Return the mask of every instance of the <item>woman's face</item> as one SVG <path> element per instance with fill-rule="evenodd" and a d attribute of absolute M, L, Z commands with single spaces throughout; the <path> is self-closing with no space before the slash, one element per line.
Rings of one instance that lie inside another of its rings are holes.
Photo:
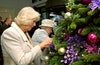
<path fill-rule="evenodd" d="M 51 27 L 47 27 L 47 33 L 50 35 L 52 33 L 52 29 L 54 28 Z"/>
<path fill-rule="evenodd" d="M 27 30 L 28 31 L 29 31 L 37 24 L 34 22 L 31 24 L 26 26 Z"/>
<path fill-rule="evenodd" d="M 12 21 L 11 17 L 10 19 L 9 17 L 6 21 L 7 24 L 10 25 L 11 25 Z"/>
<path fill-rule="evenodd" d="M 36 23 L 37 21 L 36 20 L 32 20 L 34 21 L 27 25 L 24 25 L 24 31 L 30 31 L 35 25 L 36 27 Z"/>

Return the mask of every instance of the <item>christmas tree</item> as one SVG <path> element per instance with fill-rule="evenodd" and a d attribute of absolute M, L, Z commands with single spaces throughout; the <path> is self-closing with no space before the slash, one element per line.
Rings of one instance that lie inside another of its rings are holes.
<path fill-rule="evenodd" d="M 46 59 L 47 65 L 95 65 L 96 62 L 96 65 L 100 65 L 100 0 L 69 0 L 67 1 L 66 2 L 66 13 L 62 13 L 62 14 L 64 18 L 59 21 L 57 26 L 54 28 L 53 43 L 50 47 L 50 50 L 48 55 Z"/>

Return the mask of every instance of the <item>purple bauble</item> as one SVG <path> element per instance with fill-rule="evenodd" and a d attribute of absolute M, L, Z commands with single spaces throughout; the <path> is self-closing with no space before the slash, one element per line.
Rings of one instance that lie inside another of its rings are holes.
<path fill-rule="evenodd" d="M 90 32 L 88 35 L 88 41 L 92 43 L 97 43 L 99 40 L 98 36 L 93 32 Z"/>
<path fill-rule="evenodd" d="M 83 0 L 81 1 L 85 4 L 88 4 L 92 1 L 90 0 Z"/>

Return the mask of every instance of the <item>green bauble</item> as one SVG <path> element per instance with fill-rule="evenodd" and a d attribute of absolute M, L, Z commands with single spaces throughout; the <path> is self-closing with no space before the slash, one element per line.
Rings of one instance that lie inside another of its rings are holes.
<path fill-rule="evenodd" d="M 58 54 L 60 55 L 64 55 L 66 50 L 65 49 L 64 47 L 58 49 Z"/>
<path fill-rule="evenodd" d="M 70 25 L 70 29 L 71 29 L 75 30 L 77 26 L 76 23 L 72 22 Z"/>

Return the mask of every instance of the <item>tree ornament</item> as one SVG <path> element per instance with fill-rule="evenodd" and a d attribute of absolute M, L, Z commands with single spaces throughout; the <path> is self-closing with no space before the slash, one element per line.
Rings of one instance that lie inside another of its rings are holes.
<path fill-rule="evenodd" d="M 55 47 L 53 43 L 51 44 L 50 45 L 50 49 L 51 51 L 55 51 Z"/>
<path fill-rule="evenodd" d="M 66 51 L 64 47 L 60 48 L 58 50 L 59 55 L 63 55 L 65 52 Z"/>
<path fill-rule="evenodd" d="M 69 36 L 69 33 L 64 33 L 64 40 L 68 40 Z"/>
<path fill-rule="evenodd" d="M 48 61 L 49 57 L 47 56 L 45 56 L 44 59 L 46 61 Z"/>
<path fill-rule="evenodd" d="M 69 12 L 65 13 L 64 19 L 65 18 L 67 18 L 71 16 L 71 14 L 72 13 Z"/>
<path fill-rule="evenodd" d="M 100 40 L 99 39 L 95 33 L 93 32 L 92 32 L 88 34 L 88 41 L 92 43 L 96 43 Z"/>
<path fill-rule="evenodd" d="M 70 25 L 70 29 L 75 30 L 77 26 L 76 23 L 72 22 Z"/>
<path fill-rule="evenodd" d="M 90 0 L 83 0 L 81 1 L 85 4 L 88 4 L 92 1 Z"/>

